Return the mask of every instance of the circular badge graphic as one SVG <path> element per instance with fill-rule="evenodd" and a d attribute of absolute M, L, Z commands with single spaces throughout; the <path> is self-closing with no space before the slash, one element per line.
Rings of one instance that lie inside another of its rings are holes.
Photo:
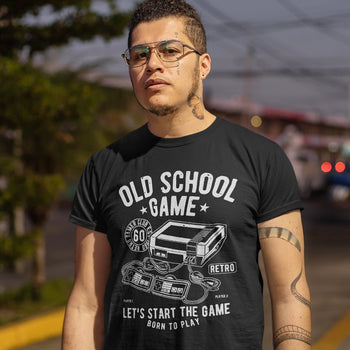
<path fill-rule="evenodd" d="M 131 251 L 138 252 L 143 252 L 148 250 L 149 244 L 149 238 L 152 233 L 152 227 L 149 221 L 145 219 L 141 218 L 137 218 L 128 223 L 124 233 L 126 242 Z"/>

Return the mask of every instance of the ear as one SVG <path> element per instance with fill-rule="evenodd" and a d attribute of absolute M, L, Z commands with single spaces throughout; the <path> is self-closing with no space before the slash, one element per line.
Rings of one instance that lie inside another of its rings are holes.
<path fill-rule="evenodd" d="M 207 77 L 210 72 L 211 68 L 211 59 L 209 54 L 208 53 L 204 53 L 206 54 L 201 55 L 200 60 L 200 78 L 203 80 Z"/>

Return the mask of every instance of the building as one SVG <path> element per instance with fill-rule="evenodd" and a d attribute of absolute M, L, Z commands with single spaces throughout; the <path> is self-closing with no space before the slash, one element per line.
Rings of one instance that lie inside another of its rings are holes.
<path fill-rule="evenodd" d="M 335 116 L 323 116 L 313 113 L 295 111 L 257 105 L 251 101 L 241 97 L 229 102 L 211 101 L 207 106 L 212 113 L 233 122 L 248 128 L 273 140 L 280 144 L 290 159 L 294 168 L 302 195 L 306 197 L 313 191 L 324 187 L 326 181 L 324 173 L 321 169 L 321 165 L 325 162 L 335 164 L 340 161 L 345 163 L 350 170 L 350 118 Z"/>

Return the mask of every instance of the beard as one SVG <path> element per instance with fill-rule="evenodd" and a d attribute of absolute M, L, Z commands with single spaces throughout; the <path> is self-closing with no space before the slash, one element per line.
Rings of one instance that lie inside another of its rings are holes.
<path fill-rule="evenodd" d="M 144 106 L 138 101 L 139 105 L 145 110 L 157 116 L 162 117 L 170 116 L 175 114 L 180 110 L 179 106 L 173 105 L 166 105 L 150 104 L 148 108 Z M 187 101 L 186 99 L 187 105 L 191 99 L 196 95 L 199 87 L 199 62 L 198 62 L 195 69 L 194 69 L 192 77 L 192 85 L 190 90 L 187 96 Z"/>
<path fill-rule="evenodd" d="M 178 107 L 174 106 L 166 105 L 156 105 L 152 106 L 152 104 L 148 109 L 144 108 L 146 110 L 151 113 L 156 115 L 160 117 L 164 117 L 166 116 L 173 115 L 178 111 Z"/>
<path fill-rule="evenodd" d="M 197 93 L 199 86 L 199 65 L 197 65 L 195 70 L 194 70 L 192 86 L 189 93 L 187 97 L 187 104 L 190 105 L 190 101 L 194 98 L 193 97 L 197 95 Z"/>

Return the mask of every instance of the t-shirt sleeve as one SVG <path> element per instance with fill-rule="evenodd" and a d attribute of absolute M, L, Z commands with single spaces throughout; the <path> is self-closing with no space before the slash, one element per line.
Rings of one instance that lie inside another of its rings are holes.
<path fill-rule="evenodd" d="M 77 187 L 74 198 L 71 213 L 69 219 L 72 223 L 98 232 L 106 233 L 106 228 L 100 213 L 100 195 L 99 181 L 94 164 L 93 158 L 90 158 L 84 170 Z"/>
<path fill-rule="evenodd" d="M 298 185 L 294 171 L 290 162 L 283 150 L 275 143 L 275 147 L 271 150 L 267 156 L 266 170 L 262 172 L 265 174 L 260 192 L 260 203 L 257 221 L 259 223 L 272 219 L 290 211 L 298 209 L 303 209 L 303 205 L 300 198 Z"/>

